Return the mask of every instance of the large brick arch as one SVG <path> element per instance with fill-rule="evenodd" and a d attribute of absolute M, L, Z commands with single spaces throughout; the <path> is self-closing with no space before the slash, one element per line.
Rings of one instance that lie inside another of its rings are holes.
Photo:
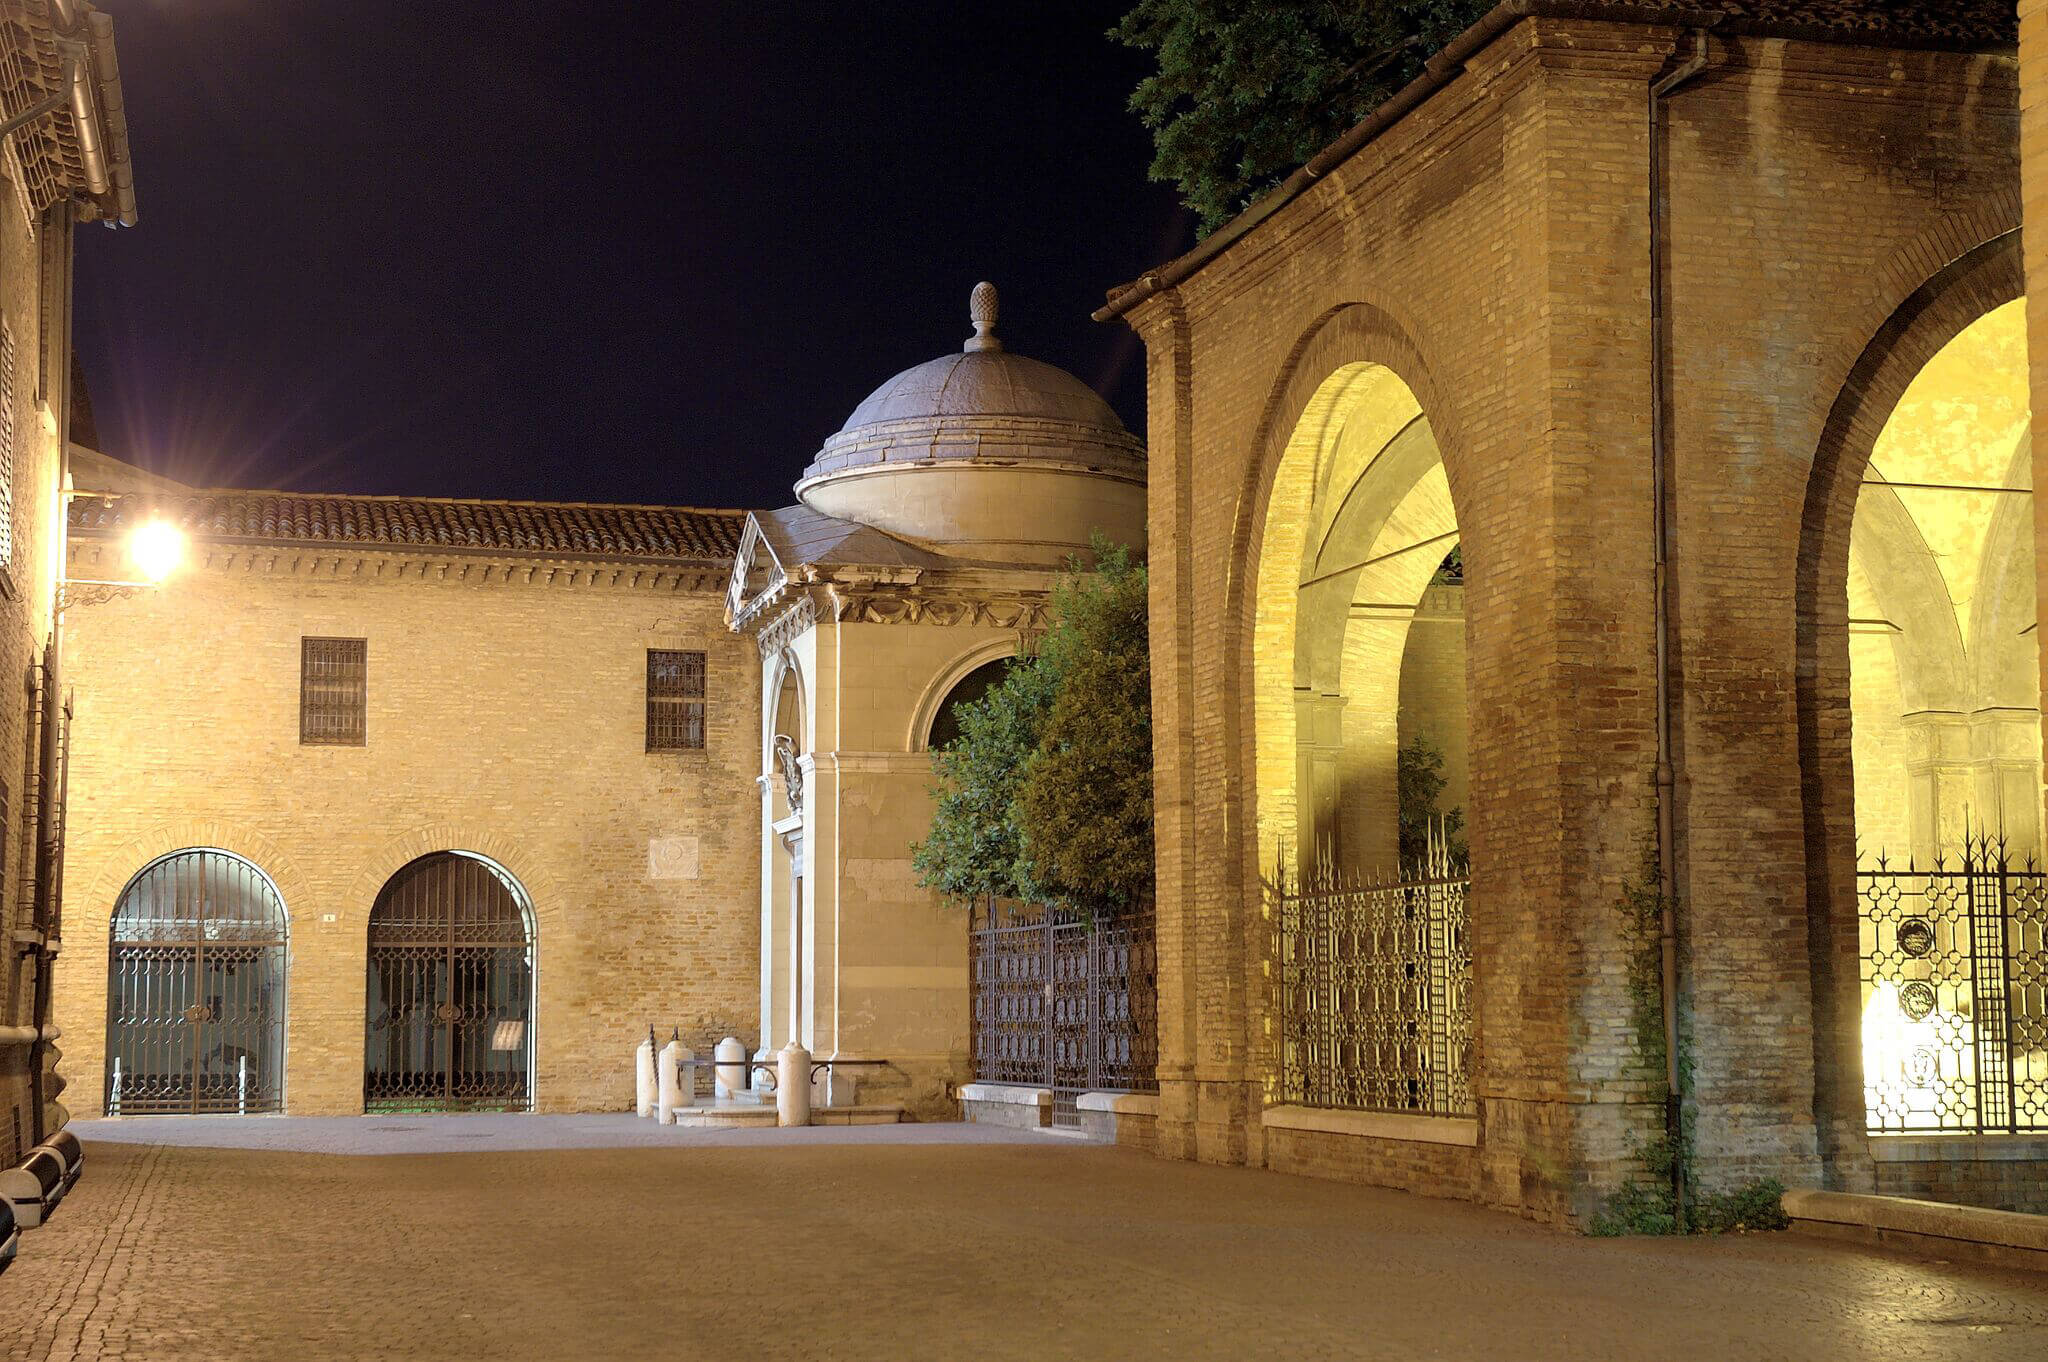
<path fill-rule="evenodd" d="M 314 901 L 304 875 L 282 846 L 267 837 L 228 819 L 185 819 L 158 824 L 99 859 L 101 865 L 85 889 L 84 902 L 95 935 L 108 931 L 118 896 L 139 871 L 162 856 L 189 849 L 205 848 L 227 852 L 255 866 L 269 878 L 282 897 L 288 919 L 311 910 Z M 67 894 L 66 912 L 76 921 L 79 900 Z"/>
<path fill-rule="evenodd" d="M 344 901 L 351 910 L 366 914 L 387 882 L 403 867 L 424 856 L 441 852 L 471 852 L 488 858 L 507 870 L 524 890 L 533 913 L 537 945 L 545 942 L 549 927 L 559 922 L 564 900 L 549 876 L 533 863 L 520 843 L 497 833 L 464 824 L 428 824 L 384 843 L 355 879 Z"/>
<path fill-rule="evenodd" d="M 1434 429 L 1456 507 L 1468 474 L 1452 451 L 1461 447 L 1457 414 L 1437 385 L 1419 325 L 1380 302 L 1356 301 L 1331 307 L 1312 321 L 1295 340 L 1276 373 L 1250 445 L 1252 451 L 1237 497 L 1225 610 L 1228 626 L 1223 693 L 1232 698 L 1221 714 L 1231 805 L 1243 811 L 1225 855 L 1233 859 L 1228 877 L 1239 886 L 1233 917 L 1246 948 L 1241 977 L 1248 995 L 1247 1017 L 1272 1015 L 1271 982 L 1259 965 L 1266 948 L 1256 909 L 1262 894 L 1261 798 L 1259 789 L 1257 632 L 1261 565 L 1268 543 L 1268 520 L 1295 432 L 1333 375 L 1350 366 L 1368 365 L 1383 369 L 1408 387 Z M 1278 1067 L 1273 1037 L 1255 1030 L 1248 1038 L 1254 1072 L 1273 1073 Z"/>
<path fill-rule="evenodd" d="M 1851 530 L 1858 494 L 1877 439 L 1909 384 L 1942 347 L 1982 315 L 2025 294 L 2016 193 L 1996 197 L 1928 232 L 1875 273 L 1862 306 L 1867 314 L 1890 302 L 1889 310 L 1869 322 L 1868 342 L 1843 366 L 1815 452 L 1803 511 L 1796 581 L 1797 644 L 1795 685 L 1806 861 L 1808 935 L 1814 1002 L 1815 1115 L 1834 1182 L 1859 1182 L 1866 1164 L 1861 1053 L 1860 960 L 1851 730 L 1847 579 Z"/>

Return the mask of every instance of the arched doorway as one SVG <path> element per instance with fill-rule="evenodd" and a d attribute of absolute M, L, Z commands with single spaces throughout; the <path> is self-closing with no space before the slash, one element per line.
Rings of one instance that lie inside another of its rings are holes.
<path fill-rule="evenodd" d="M 534 938 L 531 907 L 523 888 L 502 866 L 470 852 L 439 852 L 414 860 L 391 877 L 376 898 L 369 920 L 364 1103 L 366 1111 L 528 1110 L 532 1106 Z"/>
<path fill-rule="evenodd" d="M 117 902 L 110 930 L 106 1108 L 109 1115 L 275 1112 L 282 1109 L 288 929 L 285 907 L 274 884 L 252 863 L 224 851 L 194 848 L 169 854 L 149 864 L 129 882 Z"/>
<path fill-rule="evenodd" d="M 1259 547 L 1252 660 L 1259 847 L 1274 919 L 1279 1025 L 1273 1092 L 1284 1103 L 1467 1117 L 1473 1114 L 1471 984 L 1464 821 L 1466 738 L 1464 568 L 1449 482 L 1433 429 L 1409 385 L 1383 365 L 1353 362 L 1331 373 L 1307 403 L 1276 469 Z"/>
<path fill-rule="evenodd" d="M 1946 340 L 1907 382 L 1870 448 L 1855 495 L 1844 586 L 1847 610 L 1865 1119 L 1871 1135 L 2048 1131 L 2048 881 L 2041 872 L 2043 783 L 2025 300 L 2019 297 L 1985 311 Z"/>

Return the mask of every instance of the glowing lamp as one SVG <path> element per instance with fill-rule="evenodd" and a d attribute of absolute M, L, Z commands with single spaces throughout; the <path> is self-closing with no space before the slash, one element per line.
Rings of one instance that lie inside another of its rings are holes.
<path fill-rule="evenodd" d="M 151 520 L 139 526 L 129 535 L 127 548 L 130 559 L 143 577 L 153 584 L 161 584 L 179 567 L 185 554 L 186 536 L 177 526 L 161 520 Z"/>

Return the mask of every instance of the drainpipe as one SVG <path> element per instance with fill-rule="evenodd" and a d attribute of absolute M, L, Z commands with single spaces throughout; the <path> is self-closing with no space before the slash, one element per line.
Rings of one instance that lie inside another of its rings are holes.
<path fill-rule="evenodd" d="M 1681 1233 L 1686 1222 L 1687 1190 L 1683 1160 L 1676 1156 L 1682 1148 L 1684 1095 L 1679 1050 L 1679 975 L 1677 946 L 1672 695 L 1669 666 L 1671 619 L 1669 604 L 1669 518 L 1666 505 L 1668 441 L 1667 415 L 1669 347 L 1665 338 L 1666 256 L 1662 241 L 1665 224 L 1664 199 L 1667 177 L 1662 104 L 1671 93 L 1703 72 L 1710 62 L 1707 32 L 1694 29 L 1692 55 L 1650 85 L 1648 100 L 1649 168 L 1649 238 L 1651 285 L 1651 410 L 1655 648 L 1657 847 L 1660 906 L 1660 958 L 1662 1018 L 1666 1049 L 1666 1132 L 1674 1155 L 1671 1175 L 1677 1224 Z"/>

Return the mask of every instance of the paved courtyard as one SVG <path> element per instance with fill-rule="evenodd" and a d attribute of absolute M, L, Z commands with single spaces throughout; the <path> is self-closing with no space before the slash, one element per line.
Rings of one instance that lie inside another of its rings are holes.
<path fill-rule="evenodd" d="M 1221 1358 L 2048 1358 L 2048 1277 L 1920 1261 L 1782 1234 L 1687 1242 L 1577 1239 L 1463 1205 L 1248 1170 L 1177 1164 L 1033 1133 L 950 1126 L 843 1128 L 719 1135 L 657 1130 L 626 1117 L 139 1121 L 87 1124 L 88 1176 L 51 1225 L 30 1235 L 0 1294 L 6 1358 L 237 1359 Z"/>

